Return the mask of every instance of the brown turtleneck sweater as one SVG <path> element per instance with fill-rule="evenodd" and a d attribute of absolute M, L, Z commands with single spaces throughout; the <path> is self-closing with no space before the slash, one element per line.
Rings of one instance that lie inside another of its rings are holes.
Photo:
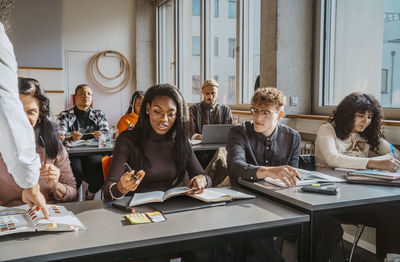
<path fill-rule="evenodd" d="M 145 155 L 150 162 L 144 166 L 145 175 L 135 192 L 129 192 L 128 195 L 132 195 L 136 192 L 165 191 L 173 187 L 173 183 L 178 177 L 177 171 L 175 150 L 172 140 L 168 139 L 166 135 L 158 135 L 153 130 L 149 135 L 145 142 Z M 114 150 L 111 164 L 106 181 L 103 187 L 103 191 L 105 199 L 112 199 L 109 190 L 111 184 L 119 182 L 120 178 L 125 173 L 124 162 L 128 163 L 133 170 L 138 171 L 140 168 L 140 163 L 141 159 L 139 149 L 134 140 L 132 129 L 124 132 L 118 138 Z M 207 185 L 211 185 L 211 179 L 206 174 L 192 151 L 190 158 L 187 164 L 186 169 L 190 178 L 201 174 L 206 176 L 207 181 Z M 115 197 L 122 196 L 116 185 L 112 187 L 112 192 Z"/>

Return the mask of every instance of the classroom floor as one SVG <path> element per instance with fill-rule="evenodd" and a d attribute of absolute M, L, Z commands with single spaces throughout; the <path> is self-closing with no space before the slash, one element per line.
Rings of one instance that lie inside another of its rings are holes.
<path fill-rule="evenodd" d="M 376 255 L 362 248 L 357 247 L 355 250 L 352 261 L 355 262 L 378 262 Z M 343 262 L 344 260 L 342 248 L 341 244 L 336 251 L 335 255 L 334 256 L 331 261 L 332 262 Z M 348 257 L 351 251 L 351 243 L 344 241 L 344 245 L 345 249 L 346 257 Z"/>

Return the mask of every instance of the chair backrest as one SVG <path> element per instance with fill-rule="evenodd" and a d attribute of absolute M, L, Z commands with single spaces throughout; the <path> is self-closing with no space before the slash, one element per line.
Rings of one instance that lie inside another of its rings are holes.
<path fill-rule="evenodd" d="M 315 170 L 315 158 L 313 154 L 304 154 L 299 156 L 299 162 L 298 167 L 302 169 L 313 171 Z"/>
<path fill-rule="evenodd" d="M 102 167 L 104 178 L 104 180 L 106 180 L 108 173 L 109 168 L 111 163 L 112 157 L 113 156 L 104 156 L 102 159 Z"/>

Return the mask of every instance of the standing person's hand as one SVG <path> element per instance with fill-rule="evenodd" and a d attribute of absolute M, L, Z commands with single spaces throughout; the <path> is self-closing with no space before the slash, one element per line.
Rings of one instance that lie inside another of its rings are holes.
<path fill-rule="evenodd" d="M 28 203 L 31 208 L 35 205 L 39 207 L 42 211 L 46 219 L 47 218 L 49 217 L 48 209 L 47 211 L 46 201 L 40 190 L 39 184 L 37 184 L 31 188 L 27 188 L 23 190 L 22 194 L 22 198 L 23 202 Z"/>
<path fill-rule="evenodd" d="M 188 189 L 193 188 L 193 191 L 188 192 L 190 193 L 198 194 L 202 193 L 207 185 L 207 180 L 205 176 L 203 175 L 197 175 L 190 180 L 188 186 L 186 187 L 190 188 Z"/>
<path fill-rule="evenodd" d="M 81 139 L 83 135 L 78 131 L 74 131 L 71 135 L 72 135 L 72 139 L 75 141 L 77 141 Z"/>

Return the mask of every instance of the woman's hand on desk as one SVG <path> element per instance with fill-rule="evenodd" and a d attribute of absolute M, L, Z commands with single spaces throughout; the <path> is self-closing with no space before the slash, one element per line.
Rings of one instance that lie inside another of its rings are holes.
<path fill-rule="evenodd" d="M 187 193 L 195 194 L 198 194 L 203 192 L 205 187 L 207 186 L 207 181 L 204 175 L 198 175 L 194 177 L 189 181 L 188 188 L 193 188 L 193 190 Z"/>
<path fill-rule="evenodd" d="M 120 192 L 125 195 L 126 194 L 131 191 L 135 191 L 145 175 L 145 173 L 143 170 L 139 170 L 135 175 L 135 170 L 133 170 L 129 172 L 125 172 L 121 177 L 120 180 L 117 184 L 117 187 Z M 136 176 L 136 179 L 133 177 Z"/>
<path fill-rule="evenodd" d="M 367 166 L 368 169 L 377 169 L 386 170 L 391 172 L 395 172 L 399 170 L 400 168 L 400 161 L 396 159 L 380 160 L 379 160 L 372 159 L 368 161 Z"/>
<path fill-rule="evenodd" d="M 290 186 L 296 186 L 296 176 L 299 176 L 298 172 L 293 168 L 287 165 L 285 166 L 280 166 L 272 167 L 263 166 L 258 169 L 256 175 L 258 180 L 259 179 L 263 179 L 267 177 L 268 177 L 281 180 L 285 185 Z"/>

